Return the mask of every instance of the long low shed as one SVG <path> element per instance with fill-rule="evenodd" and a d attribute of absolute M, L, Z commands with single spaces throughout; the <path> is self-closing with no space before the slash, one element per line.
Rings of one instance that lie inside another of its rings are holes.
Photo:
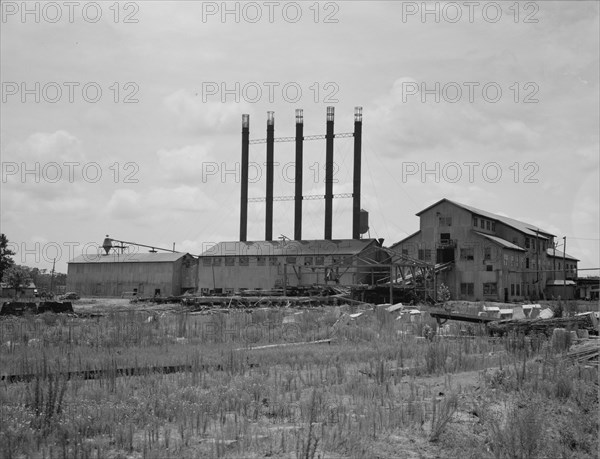
<path fill-rule="evenodd" d="M 150 296 L 159 295 L 164 296 L 179 295 L 189 290 L 195 292 L 197 284 L 197 261 L 192 255 L 185 253 L 142 253 L 128 254 L 111 253 L 107 255 L 80 255 L 68 263 L 67 289 L 88 296 L 107 296 L 118 297 L 128 293 L 136 292 L 139 296 Z"/>

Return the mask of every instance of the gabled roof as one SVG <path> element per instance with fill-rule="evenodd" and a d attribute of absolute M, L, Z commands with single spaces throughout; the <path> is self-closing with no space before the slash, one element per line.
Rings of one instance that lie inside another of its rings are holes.
<path fill-rule="evenodd" d="M 470 206 L 466 205 L 444 198 L 416 214 L 418 216 L 419 216 L 430 209 L 444 202 L 448 202 L 454 205 L 462 208 L 477 215 L 500 222 L 517 230 L 529 236 L 536 236 L 542 239 L 548 239 L 548 236 L 556 236 L 551 233 L 542 230 L 531 224 L 489 212 Z"/>
<path fill-rule="evenodd" d="M 135 253 L 125 254 L 112 253 L 105 255 L 96 254 L 90 255 L 83 254 L 68 262 L 73 264 L 82 263 L 146 263 L 169 262 L 174 262 L 189 254 L 180 252 L 175 253 Z"/>
<path fill-rule="evenodd" d="M 555 250 L 551 248 L 548 248 L 546 252 L 549 257 L 563 258 L 563 255 L 564 255 L 564 258 L 574 261 L 580 261 L 580 260 L 574 257 L 567 254 L 563 254 L 564 253 L 558 250 Z"/>
<path fill-rule="evenodd" d="M 308 256 L 341 255 L 355 255 L 360 253 L 368 247 L 377 243 L 376 239 L 345 239 L 341 240 L 313 240 L 291 241 L 250 241 L 242 242 L 238 241 L 224 242 L 219 243 L 202 253 L 201 257 L 247 256 Z"/>
<path fill-rule="evenodd" d="M 421 230 L 417 230 L 417 231 L 408 236 L 401 240 L 395 243 L 390 246 L 390 249 L 392 249 L 398 245 L 417 235 L 421 232 Z"/>
<path fill-rule="evenodd" d="M 483 233 L 477 231 L 473 231 L 474 233 L 491 241 L 505 248 L 519 251 L 526 252 L 526 250 L 506 240 L 499 237 Z"/>

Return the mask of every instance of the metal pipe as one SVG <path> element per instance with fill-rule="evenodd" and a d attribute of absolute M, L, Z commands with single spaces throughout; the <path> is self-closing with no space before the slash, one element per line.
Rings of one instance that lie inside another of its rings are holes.
<path fill-rule="evenodd" d="M 294 240 L 302 240 L 302 221 L 303 177 L 303 109 L 296 109 L 296 139 L 295 172 L 295 208 L 294 231 Z"/>
<path fill-rule="evenodd" d="M 242 154 L 241 163 L 241 187 L 240 210 L 240 241 L 247 241 L 247 226 L 248 204 L 248 179 L 249 157 L 249 114 L 242 114 L 242 143 L 241 156 Z"/>
<path fill-rule="evenodd" d="M 332 228 L 333 206 L 333 179 L 334 139 L 334 114 L 335 108 L 331 106 L 327 107 L 326 136 L 325 191 L 325 221 L 324 240 L 332 240 Z"/>
<path fill-rule="evenodd" d="M 355 107 L 354 128 L 354 159 L 353 182 L 353 201 L 352 236 L 353 239 L 360 239 L 360 226 L 361 192 L 361 153 L 362 131 L 362 107 Z"/>
<path fill-rule="evenodd" d="M 274 111 L 267 111 L 267 130 L 266 173 L 266 205 L 265 228 L 265 241 L 273 241 L 273 198 L 274 176 Z"/>

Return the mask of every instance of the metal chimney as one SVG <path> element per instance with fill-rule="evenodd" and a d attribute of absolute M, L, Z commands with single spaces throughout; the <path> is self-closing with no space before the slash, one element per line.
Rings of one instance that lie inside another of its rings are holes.
<path fill-rule="evenodd" d="M 240 241 L 247 241 L 247 226 L 248 204 L 248 180 L 249 158 L 249 114 L 242 114 L 242 135 L 241 168 L 241 187 L 240 210 Z"/>
<path fill-rule="evenodd" d="M 302 240 L 302 210 L 303 188 L 303 109 L 296 109 L 296 135 L 295 142 L 296 146 L 295 165 L 295 199 L 294 240 Z"/>
<path fill-rule="evenodd" d="M 324 240 L 332 240 L 333 193 L 333 156 L 334 152 L 333 148 L 334 144 L 334 107 L 332 106 L 327 107 L 326 129 L 326 153 L 325 176 L 325 223 Z"/>
<path fill-rule="evenodd" d="M 266 176 L 267 180 L 266 187 L 266 206 L 265 229 L 265 241 L 273 241 L 273 207 L 274 167 L 274 111 L 267 111 L 267 134 L 266 153 L 267 157 L 266 162 Z"/>
<path fill-rule="evenodd" d="M 352 235 L 352 239 L 360 239 L 361 229 L 361 153 L 362 131 L 362 107 L 355 107 L 354 122 L 354 157 L 353 180 L 353 212 Z"/>

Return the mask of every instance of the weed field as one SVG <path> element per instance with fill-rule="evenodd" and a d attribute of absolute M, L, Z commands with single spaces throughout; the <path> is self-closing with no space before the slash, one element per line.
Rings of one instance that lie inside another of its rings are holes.
<path fill-rule="evenodd" d="M 424 333 L 427 327 L 435 328 L 435 322 L 401 323 L 388 313 L 376 309 L 355 320 L 338 320 L 342 312 L 338 306 L 301 310 L 277 309 L 196 314 L 174 306 L 171 310 L 136 309 L 76 317 L 52 314 L 3 318 L 0 322 L 0 458 L 197 458 L 201 457 L 272 458 L 585 458 L 598 457 L 598 366 L 573 365 L 563 358 L 565 349 L 554 348 L 542 337 L 513 336 L 491 339 L 476 329 L 468 335 L 443 336 Z M 15 374 L 29 378 L 9 380 Z"/>

